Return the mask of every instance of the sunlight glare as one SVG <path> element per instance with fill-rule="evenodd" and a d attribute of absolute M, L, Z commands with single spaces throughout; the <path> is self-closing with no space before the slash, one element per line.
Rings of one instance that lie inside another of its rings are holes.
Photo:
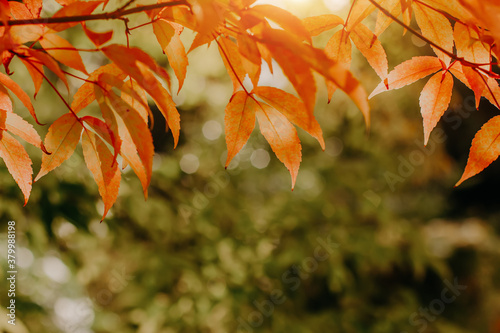
<path fill-rule="evenodd" d="M 344 10 L 350 2 L 350 0 L 323 0 L 324 3 L 327 8 L 332 12 L 338 12 Z"/>

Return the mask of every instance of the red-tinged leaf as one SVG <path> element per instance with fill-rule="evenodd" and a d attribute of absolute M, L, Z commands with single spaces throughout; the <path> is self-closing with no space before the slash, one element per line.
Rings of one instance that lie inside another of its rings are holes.
<path fill-rule="evenodd" d="M 113 205 L 117 199 L 121 177 L 121 174 L 119 169 L 117 163 L 114 163 L 113 155 L 108 148 L 102 139 L 97 136 L 92 132 L 85 129 L 82 136 L 82 145 L 84 158 L 87 166 L 91 172 L 98 186 L 98 189 L 104 204 L 104 211 L 102 220 L 105 218 L 109 210 Z"/>
<path fill-rule="evenodd" d="M 18 84 L 11 79 L 6 75 L 2 73 L 0 73 L 0 83 L 13 92 L 19 99 L 28 110 L 33 117 L 37 123 L 41 125 L 36 116 L 33 106 L 29 97 Z"/>
<path fill-rule="evenodd" d="M 27 5 L 26 6 L 33 16 L 35 18 L 36 18 L 40 17 L 41 9 L 42 11 L 43 1 L 41 0 L 26 0 L 23 2 Z"/>
<path fill-rule="evenodd" d="M 8 133 L 4 132 L 0 140 L 0 156 L 3 160 L 10 174 L 11 174 L 23 193 L 25 199 L 24 206 L 28 201 L 32 186 L 32 177 L 33 171 L 31 166 L 32 162 L 29 156 L 22 145 Z"/>
<path fill-rule="evenodd" d="M 9 4 L 11 16 L 14 19 L 32 19 L 36 17 L 30 12 L 28 8 L 24 3 L 18 2 L 12 2 Z"/>
<path fill-rule="evenodd" d="M 5 127 L 0 127 L 1 128 L 5 129 L 11 133 L 20 137 L 29 143 L 47 153 L 47 151 L 45 148 L 39 135 L 30 123 L 29 123 L 15 113 L 11 112 L 7 112 L 5 123 Z"/>
<path fill-rule="evenodd" d="M 9 112 L 13 112 L 13 108 L 12 101 L 9 96 L 8 92 L 4 86 L 0 85 L 0 109 Z"/>
<path fill-rule="evenodd" d="M 381 11 L 377 13 L 376 25 L 374 32 L 376 36 L 380 36 L 387 28 L 393 21 L 391 18 Z M 401 0 L 385 0 L 380 3 L 383 7 L 385 9 L 391 13 L 394 17 L 398 17 L 402 13 L 401 6 Z"/>
<path fill-rule="evenodd" d="M 292 189 L 293 191 L 301 160 L 301 145 L 295 127 L 287 120 L 285 116 L 273 108 L 264 103 L 260 103 L 261 108 L 256 109 L 256 114 L 259 124 L 260 130 L 270 145 L 273 151 L 281 162 L 286 166 L 290 173 L 292 181 Z"/>
<path fill-rule="evenodd" d="M 429 56 L 422 56 L 420 57 L 414 57 L 411 59 L 402 63 L 394 68 L 388 75 L 386 80 L 381 82 L 374 90 L 369 97 L 369 99 L 385 91 L 399 89 L 416 81 L 434 73 L 442 69 L 442 64 L 438 58 Z"/>
<path fill-rule="evenodd" d="M 486 64 L 480 67 L 486 70 L 490 70 L 492 65 L 488 65 L 491 59 L 490 53 L 480 40 L 480 37 L 475 30 L 457 21 L 454 28 L 454 38 L 458 56 L 470 62 L 478 64 Z"/>
<path fill-rule="evenodd" d="M 108 125 L 103 121 L 101 119 L 90 116 L 86 116 L 80 119 L 91 127 L 96 133 L 98 135 L 105 141 L 113 147 L 115 147 L 116 136 Z"/>
<path fill-rule="evenodd" d="M 498 82 L 494 79 L 489 77 L 485 78 L 486 82 L 483 86 L 483 96 L 487 98 L 493 105 L 500 109 L 500 88 Z M 464 84 L 472 90 L 474 90 L 470 83 L 467 77 L 464 73 L 464 68 L 459 62 L 455 62 L 451 68 L 450 67 L 450 72 L 458 79 Z M 482 81 L 481 77 L 478 78 Z"/>
<path fill-rule="evenodd" d="M 217 28 L 222 24 L 224 20 L 225 4 L 222 2 L 210 0 L 194 0 L 190 1 L 191 11 L 194 15 L 196 19 L 196 26 L 195 31 L 201 34 L 210 35 L 216 32 Z"/>
<path fill-rule="evenodd" d="M 311 36 L 316 36 L 326 31 L 328 31 L 340 25 L 344 25 L 344 20 L 337 15 L 329 14 L 317 16 L 312 17 L 308 17 L 302 20 L 304 26 Z"/>
<path fill-rule="evenodd" d="M 142 118 L 140 114 L 127 103 L 112 91 L 109 91 L 106 96 L 109 100 L 111 105 L 123 122 L 134 144 L 143 164 L 147 177 L 149 183 L 152 173 L 152 167 L 154 151 L 153 140 L 151 133 L 148 128 L 147 123 Z"/>
<path fill-rule="evenodd" d="M 283 29 L 303 38 L 307 42 L 311 43 L 311 36 L 308 31 L 304 26 L 301 20 L 296 17 L 289 12 L 281 8 L 271 5 L 258 5 L 253 7 L 249 10 L 252 14 L 256 14 L 262 17 L 265 17 L 273 21 L 282 27 Z"/>
<path fill-rule="evenodd" d="M 451 74 L 447 72 L 444 76 L 440 73 L 435 74 L 427 83 L 423 89 L 420 96 L 420 101 L 421 113 L 423 117 L 424 137 L 424 143 L 426 146 L 432 131 L 448 108 L 451 99 L 453 86 L 453 78 Z"/>
<path fill-rule="evenodd" d="M 110 107 L 107 103 L 104 95 L 105 91 L 100 87 L 96 85 L 94 87 L 95 91 L 94 92 L 95 98 L 99 105 L 103 117 L 106 125 L 109 129 L 112 140 L 111 139 L 114 150 L 114 159 L 116 159 L 119 153 L 123 156 L 121 135 L 120 137 L 119 132 L 119 128 L 118 119 L 115 115 L 115 113 Z M 145 181 L 147 183 L 146 188 L 149 183 L 146 178 Z M 146 177 L 145 172 L 143 172 L 145 179 Z M 107 136 L 102 135 L 103 139 Z M 142 178 L 141 181 L 142 184 Z"/>
<path fill-rule="evenodd" d="M 232 160 L 242 148 L 248 140 L 255 126 L 255 112 L 258 106 L 254 99 L 248 96 L 246 92 L 242 91 L 237 91 L 232 97 L 225 110 L 225 127 L 226 143 L 228 151 L 225 167 L 229 165 Z"/>
<path fill-rule="evenodd" d="M 260 52 L 256 42 L 249 35 L 245 34 L 237 35 L 237 39 L 238 49 L 240 54 L 253 63 L 260 66 L 262 62 L 262 60 Z"/>
<path fill-rule="evenodd" d="M 58 61 L 67 66 L 77 70 L 83 73 L 88 74 L 79 53 L 73 45 L 63 38 L 53 33 L 47 33 L 39 41 L 40 44 L 48 54 Z"/>
<path fill-rule="evenodd" d="M 121 91 L 121 98 L 139 112 L 141 116 L 146 124 L 148 121 L 148 115 L 153 125 L 154 118 L 152 113 L 147 103 L 147 97 L 146 93 L 136 82 L 132 80 L 128 80 L 123 84 Z M 151 128 L 153 127 L 151 124 Z"/>
<path fill-rule="evenodd" d="M 175 26 L 165 20 L 161 19 L 153 22 L 153 30 L 162 49 L 169 59 L 169 63 L 173 70 L 179 82 L 178 92 L 182 87 L 187 72 L 188 60 L 184 46 L 180 38 L 180 34 L 182 30 L 182 26 Z"/>
<path fill-rule="evenodd" d="M 54 18 L 58 17 L 79 16 L 88 15 L 92 13 L 103 1 L 68 1 L 63 4 L 64 7 L 62 8 L 53 15 Z M 61 23 L 47 24 L 46 26 L 51 29 L 55 31 L 63 31 L 80 23 L 78 22 L 70 22 L 68 23 Z"/>
<path fill-rule="evenodd" d="M 82 27 L 86 35 L 93 44 L 98 47 L 108 42 L 113 36 L 113 32 L 112 30 L 104 32 L 96 32 L 90 29 L 82 22 Z"/>
<path fill-rule="evenodd" d="M 442 14 L 427 6 L 417 2 L 413 2 L 412 7 L 415 13 L 416 20 L 424 36 L 431 41 L 450 53 L 453 53 L 453 48 L 454 44 L 452 27 L 450 21 Z M 432 47 L 437 56 L 448 66 L 451 60 L 450 56 L 439 50 L 434 47 Z"/>
<path fill-rule="evenodd" d="M 130 80 L 124 82 L 120 77 L 107 73 L 103 73 L 98 76 L 97 81 L 103 86 L 109 85 L 109 86 L 117 88 L 121 93 L 123 99 L 125 95 L 127 99 L 125 101 L 138 111 L 141 116 L 146 124 L 148 121 L 148 116 L 151 115 L 151 120 L 153 117 L 147 103 L 147 96 L 139 85 L 135 81 L 133 86 Z M 139 107 L 140 111 L 135 107 L 135 106 Z"/>
<path fill-rule="evenodd" d="M 68 113 L 60 117 L 51 125 L 45 138 L 45 146 L 50 155 L 44 154 L 42 157 L 42 163 L 41 168 L 34 181 L 36 181 L 60 165 L 72 155 L 80 139 L 83 127 L 75 115 Z"/>
<path fill-rule="evenodd" d="M 297 56 L 292 52 L 286 49 L 279 48 L 269 45 L 268 47 L 272 53 L 275 59 L 278 63 L 286 76 L 292 84 L 308 110 L 313 111 L 316 101 L 316 90 L 317 90 L 315 81 L 309 66 L 303 59 Z"/>
<path fill-rule="evenodd" d="M 475 70 L 471 67 L 465 66 L 467 67 L 462 67 L 463 72 L 468 82 L 470 87 L 473 91 L 475 95 L 476 104 L 476 108 L 479 108 L 479 104 L 485 88 L 485 82 L 487 79 L 486 77 L 482 78 L 480 73 Z"/>
<path fill-rule="evenodd" d="M 56 61 L 49 55 L 43 52 L 33 49 L 28 49 L 26 50 L 29 55 L 37 60 L 58 76 L 63 82 L 65 85 L 69 93 L 69 87 L 67 79 L 64 73 L 61 69 Z"/>
<path fill-rule="evenodd" d="M 174 22 L 183 26 L 191 30 L 195 30 L 196 28 L 197 22 L 195 17 L 189 8 L 180 6 L 174 6 L 172 7 L 167 7 L 160 10 L 162 11 L 158 14 L 160 18 L 163 18 L 171 22 Z"/>
<path fill-rule="evenodd" d="M 282 114 L 287 117 L 288 120 L 306 131 L 312 136 L 318 140 L 323 150 L 325 149 L 325 145 L 321 128 L 314 115 L 312 112 L 308 111 L 303 102 L 295 96 L 284 91 L 273 87 L 255 87 L 252 92 L 264 100 L 264 101 L 277 110 Z"/>
<path fill-rule="evenodd" d="M 87 82 L 83 83 L 77 91 L 74 96 L 71 106 L 72 110 L 76 113 L 80 112 L 84 108 L 96 99 L 94 92 L 95 83 L 89 82 L 89 81 L 93 81 L 97 82 L 99 76 L 103 73 L 107 73 L 116 77 L 121 80 L 125 79 L 127 75 L 120 69 L 114 64 L 108 64 L 100 67 L 90 74 Z"/>
<path fill-rule="evenodd" d="M 215 40 L 215 34 L 210 34 L 210 35 L 203 33 L 197 33 L 187 53 L 189 54 L 190 52 L 199 47 L 208 43 L 210 47 L 210 43 L 214 40 Z"/>
<path fill-rule="evenodd" d="M 500 43 L 500 21 L 498 17 L 498 13 L 500 12 L 500 3 L 496 0 L 483 0 L 479 1 L 475 0 L 458 0 L 459 3 L 469 12 L 473 15 L 474 19 L 473 21 L 484 29 L 487 29 L 496 42 L 498 53 L 498 46 Z"/>
<path fill-rule="evenodd" d="M 106 56 L 112 60 L 115 64 L 134 79 L 155 101 L 166 120 L 168 127 L 172 132 L 174 139 L 174 148 L 177 146 L 180 128 L 180 116 L 176 108 L 171 96 L 156 78 L 151 71 L 158 74 L 158 70 L 164 72 L 162 78 L 169 75 L 148 55 L 139 49 L 131 48 L 127 48 L 120 45 L 111 45 L 102 49 Z M 126 57 L 121 56 L 126 53 L 132 56 Z"/>
<path fill-rule="evenodd" d="M 0 108 L 0 139 L 2 138 L 6 125 L 6 123 L 7 113 L 11 113 L 5 110 Z"/>
<path fill-rule="evenodd" d="M 352 29 L 350 36 L 355 45 L 367 60 L 379 77 L 383 80 L 387 77 L 388 67 L 387 55 L 381 43 L 378 39 L 366 26 L 360 23 Z"/>
<path fill-rule="evenodd" d="M 500 116 L 496 116 L 483 125 L 481 129 L 476 134 L 472 142 L 472 143 L 466 168 L 461 178 L 455 186 L 459 186 L 463 182 L 484 170 L 488 166 L 497 159 L 500 154 Z"/>
<path fill-rule="evenodd" d="M 219 51 L 227 71 L 232 81 L 233 85 L 233 93 L 240 89 L 246 74 L 241 60 L 241 56 L 235 43 L 232 42 L 229 38 L 225 37 L 220 37 L 218 41 Z"/>
<path fill-rule="evenodd" d="M 351 42 L 349 39 L 349 33 L 342 29 L 334 34 L 330 39 L 324 49 L 326 55 L 331 59 L 346 69 L 350 69 L 349 68 L 351 64 L 352 50 Z M 337 89 L 337 86 L 331 82 L 327 82 L 328 96 L 328 102 L 330 102 L 334 93 Z"/>
<path fill-rule="evenodd" d="M 282 69 L 285 75 L 293 85 L 298 94 L 309 110 L 313 110 L 316 100 L 316 84 L 310 68 L 313 68 L 322 74 L 326 68 L 333 63 L 326 57 L 324 53 L 310 46 L 299 41 L 287 32 L 280 30 L 267 28 L 262 31 L 262 39 L 276 61 Z"/>
<path fill-rule="evenodd" d="M 24 59 L 23 58 L 19 58 L 26 68 L 32 79 L 34 86 L 35 89 L 34 98 L 36 98 L 44 78 L 44 73 L 43 64 L 42 64 L 36 60 L 34 62 L 32 58 L 28 58 Z"/>
<path fill-rule="evenodd" d="M 60 4 L 60 5 L 64 7 L 65 6 L 67 6 L 74 2 L 76 2 L 76 0 L 56 0 L 56 2 Z"/>
<path fill-rule="evenodd" d="M 106 47 L 102 48 L 102 52 L 119 67 L 126 73 L 136 79 L 136 81 L 140 83 L 140 73 L 137 69 L 136 62 L 142 63 L 148 67 L 152 71 L 164 79 L 170 88 L 170 77 L 167 71 L 163 67 L 159 66 L 153 58 L 149 54 L 138 48 L 125 46 L 116 44 L 113 44 Z M 122 56 L 127 53 L 127 58 Z M 139 78 L 134 77 L 134 75 L 139 76 Z"/>

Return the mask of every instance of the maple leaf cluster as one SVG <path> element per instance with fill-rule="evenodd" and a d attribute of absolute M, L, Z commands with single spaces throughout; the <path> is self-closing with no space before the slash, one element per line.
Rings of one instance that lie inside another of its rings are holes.
<path fill-rule="evenodd" d="M 128 15 L 146 12 L 144 23 L 135 28 L 151 25 L 159 46 L 166 56 L 181 89 L 186 76 L 189 52 L 204 45 L 215 43 L 233 84 L 233 94 L 225 109 L 225 130 L 228 153 L 226 167 L 244 146 L 258 121 L 260 130 L 278 158 L 290 171 L 293 188 L 301 160 L 301 146 L 295 125 L 314 136 L 324 150 L 324 143 L 321 128 L 314 115 L 317 87 L 313 73 L 317 73 L 325 79 L 329 100 L 337 89 L 344 91 L 360 109 L 369 127 L 370 120 L 368 99 L 382 92 L 400 88 L 432 74 L 420 96 L 425 142 L 449 105 L 455 77 L 475 92 L 477 105 L 483 96 L 500 109 L 500 89 L 492 67 L 500 52 L 500 22 L 496 17 L 500 7 L 496 0 L 355 0 L 345 20 L 331 13 L 301 20 L 287 11 L 272 5 L 255 4 L 255 0 L 179 0 L 145 4 L 132 0 L 112 11 L 106 11 L 107 1 L 56 0 L 63 7 L 51 17 L 41 18 L 43 0 L 8 1 L 0 0 L 0 53 L 6 74 L 0 73 L 0 155 L 28 201 L 32 185 L 32 162 L 24 148 L 12 134 L 43 150 L 42 165 L 35 181 L 60 165 L 72 155 L 80 141 L 85 161 L 96 182 L 104 204 L 104 218 L 116 200 L 121 179 L 121 169 L 129 165 L 141 182 L 145 197 L 151 179 L 154 148 L 149 126 L 153 120 L 147 98 L 155 102 L 174 138 L 174 149 L 178 142 L 180 129 L 180 116 L 172 97 L 170 74 L 145 51 L 136 47 L 111 43 L 115 31 L 95 32 L 86 25 L 90 20 L 123 20 L 128 41 Z M 22 62 L 33 81 L 36 96 L 44 80 L 52 87 L 67 107 L 68 112 L 52 123 L 43 142 L 32 125 L 13 112 L 11 94 L 15 95 L 29 111 L 36 122 L 40 124 L 30 98 L 10 76 L 9 65 L 15 57 Z M 392 24 L 398 24 L 430 44 L 436 55 L 415 57 L 398 65 L 390 73 L 386 53 L 378 37 Z M 500 155 L 500 115 L 487 122 L 474 138 L 465 172 L 457 185 L 481 171 Z M 350 70 L 353 44 L 364 56 L 382 81 L 369 96 Z M 273 71 L 273 61 L 278 64 L 296 91 L 297 96 L 274 87 L 258 86 L 262 67 L 266 65 Z M 47 70 L 53 73 L 69 90 L 68 75 L 80 79 L 82 83 L 71 101 L 67 101 L 47 77 Z M 76 26 L 80 27 L 96 49 L 78 49 L 59 33 Z M 101 52 L 110 62 L 89 74 L 80 54 L 84 52 Z M 313 46 L 312 37 L 326 32 L 332 34 L 324 50 Z M 187 50 L 180 36 L 186 28 L 197 34 Z M 79 116 L 80 112 L 96 100 L 101 112 L 94 115 Z M 362 22 L 376 10 L 376 23 L 373 31 Z M 416 31 L 410 25 L 413 15 L 420 30 Z M 80 72 L 80 76 L 66 72 L 67 67 Z M 247 77 L 251 83 L 251 89 L 242 83 Z"/>

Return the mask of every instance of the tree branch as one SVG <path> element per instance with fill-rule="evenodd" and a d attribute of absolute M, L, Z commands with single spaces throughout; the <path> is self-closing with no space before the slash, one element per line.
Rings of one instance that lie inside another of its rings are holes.
<path fill-rule="evenodd" d="M 25 25 L 45 24 L 64 23 L 75 23 L 87 21 L 102 20 L 121 19 L 125 16 L 145 11 L 175 6 L 183 5 L 190 6 L 186 0 L 176 0 L 174 1 L 142 6 L 137 7 L 125 10 L 119 9 L 112 12 L 108 12 L 96 14 L 73 16 L 54 17 L 46 18 L 11 20 L 6 21 L 8 26 Z M 0 26 L 5 26 L 4 22 L 0 21 Z"/>
<path fill-rule="evenodd" d="M 470 62 L 464 59 L 445 49 L 439 45 L 430 40 L 412 28 L 407 25 L 389 12 L 389 11 L 373 0 L 368 0 L 383 13 L 397 23 L 408 30 L 411 33 L 430 45 L 434 46 L 434 47 L 448 56 L 452 59 L 458 61 L 464 66 L 475 68 L 493 78 L 498 79 L 499 75 L 493 72 L 480 67 L 481 65 L 476 63 Z"/>

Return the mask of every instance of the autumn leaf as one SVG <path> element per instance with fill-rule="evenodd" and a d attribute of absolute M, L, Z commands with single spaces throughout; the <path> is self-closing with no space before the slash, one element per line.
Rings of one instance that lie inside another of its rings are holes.
<path fill-rule="evenodd" d="M 109 101 L 114 110 L 119 116 L 124 126 L 118 123 L 119 135 L 121 136 L 122 142 L 121 153 L 123 154 L 126 145 L 130 145 L 131 150 L 133 145 L 135 150 L 139 156 L 146 175 L 147 182 L 148 186 L 151 179 L 154 150 L 152 135 L 140 114 L 126 102 L 118 96 L 113 91 L 109 91 L 105 96 Z M 132 142 L 128 142 L 129 137 Z M 125 132 L 128 134 L 124 137 Z"/>
<path fill-rule="evenodd" d="M 43 1 L 41 0 L 26 0 L 24 2 L 34 18 L 36 18 L 40 17 L 41 9 L 42 11 Z"/>
<path fill-rule="evenodd" d="M 377 15 L 376 23 L 374 33 L 376 36 L 380 36 L 389 26 L 393 22 L 391 18 L 381 11 L 379 11 Z M 398 17 L 402 13 L 401 0 L 387 0 L 380 3 L 384 8 L 395 17 Z"/>
<path fill-rule="evenodd" d="M 32 161 L 22 145 L 8 133 L 3 131 L 2 135 L 0 139 L 0 156 L 3 160 L 8 170 L 20 188 L 25 198 L 24 205 L 28 202 L 32 186 Z"/>
<path fill-rule="evenodd" d="M 255 111 L 258 106 L 255 100 L 249 96 L 245 91 L 237 91 L 232 97 L 225 110 L 225 117 L 224 119 L 225 125 L 226 143 L 228 151 L 225 165 L 226 169 L 231 161 L 242 148 L 248 140 L 255 126 Z"/>
<path fill-rule="evenodd" d="M 325 144 L 322 131 L 319 124 L 311 111 L 307 109 L 302 101 L 293 95 L 286 92 L 280 89 L 272 87 L 256 87 L 252 92 L 281 113 L 286 116 L 289 121 L 305 130 L 312 136 L 318 140 L 323 150 L 325 149 Z"/>
<path fill-rule="evenodd" d="M 453 47 L 454 43 L 452 26 L 449 21 L 444 15 L 429 7 L 413 0 L 412 4 L 416 20 L 422 32 L 423 36 L 438 45 L 443 49 L 449 53 L 447 54 L 433 46 L 431 46 L 438 57 L 438 58 L 444 62 L 447 67 L 450 63 L 451 59 L 448 54 L 453 53 Z"/>
<path fill-rule="evenodd" d="M 169 78 L 168 73 L 155 62 L 153 58 L 143 51 L 137 48 L 128 48 L 117 44 L 113 44 L 102 49 L 105 55 L 110 59 L 122 70 L 136 80 L 137 83 L 154 99 L 165 119 L 168 126 L 172 132 L 174 139 L 174 148 L 176 147 L 179 139 L 180 125 L 180 116 L 173 101 L 171 96 L 152 72 L 156 73 L 169 82 Z M 130 57 L 123 57 L 122 54 L 128 54 Z"/>
<path fill-rule="evenodd" d="M 324 50 L 326 55 L 332 60 L 338 64 L 348 70 L 351 64 L 352 54 L 352 49 L 351 42 L 349 38 L 349 33 L 343 29 L 341 29 L 334 34 L 329 40 Z M 327 82 L 328 96 L 328 101 L 330 102 L 334 93 L 338 87 L 332 82 Z"/>
<path fill-rule="evenodd" d="M 96 32 L 88 28 L 86 24 L 82 22 L 82 27 L 86 35 L 93 44 L 98 47 L 104 44 L 110 40 L 113 36 L 113 32 L 112 30 L 104 32 Z"/>
<path fill-rule="evenodd" d="M 60 165 L 72 155 L 80 139 L 83 127 L 78 118 L 74 114 L 66 113 L 55 121 L 51 125 L 45 138 L 45 146 L 50 155 L 46 154 L 42 155 L 42 164 L 39 172 L 34 181 L 36 181 Z"/>
<path fill-rule="evenodd" d="M 14 81 L 6 75 L 2 73 L 0 73 L 0 84 L 1 84 L 13 92 L 19 99 L 28 110 L 38 124 L 41 124 L 38 120 L 34 110 L 33 106 L 29 97 L 19 85 Z"/>
<path fill-rule="evenodd" d="M 301 20 L 289 12 L 281 8 L 271 5 L 266 4 L 264 5 L 257 5 L 253 7 L 249 10 L 252 14 L 258 13 L 263 17 L 265 17 L 273 21 L 279 25 L 285 30 L 290 32 L 298 36 L 307 42 L 311 43 L 311 36 L 308 31 L 304 26 Z"/>
<path fill-rule="evenodd" d="M 57 75 L 60 80 L 64 83 L 68 91 L 69 91 L 69 85 L 66 76 L 62 70 L 61 69 L 59 65 L 51 56 L 46 53 L 37 50 L 31 49 L 27 49 L 26 52 L 32 57 L 37 60 L 53 72 L 53 73 Z"/>
<path fill-rule="evenodd" d="M 4 86 L 0 85 L 0 109 L 9 112 L 13 112 L 13 109 L 12 100 L 11 100 L 7 90 Z"/>
<path fill-rule="evenodd" d="M 62 8 L 53 15 L 54 18 L 60 17 L 75 16 L 79 16 L 91 14 L 103 1 L 69 1 Z M 46 26 L 51 29 L 55 31 L 62 31 L 72 27 L 78 24 L 78 22 L 64 22 L 66 23 L 61 23 L 47 24 Z"/>
<path fill-rule="evenodd" d="M 313 111 L 316 100 L 316 93 L 317 89 L 311 69 L 310 63 L 303 58 L 307 56 L 309 61 L 315 61 L 314 54 L 311 50 L 306 48 L 305 44 L 300 43 L 297 45 L 295 41 L 288 38 L 287 33 L 279 30 L 271 29 L 266 29 L 263 33 L 263 38 L 267 41 L 266 46 L 269 50 L 276 61 L 282 69 L 284 74 L 289 80 L 308 109 Z M 299 51 L 305 51 L 304 55 Z M 303 50 L 298 49 L 299 47 Z"/>
<path fill-rule="evenodd" d="M 160 19 L 153 22 L 153 30 L 160 45 L 161 45 L 162 49 L 169 59 L 169 63 L 173 70 L 179 82 L 178 92 L 181 90 L 187 72 L 188 60 L 184 46 L 180 38 L 180 34 L 182 30 L 182 26 L 173 24 L 165 20 Z"/>
<path fill-rule="evenodd" d="M 0 129 L 4 129 L 15 135 L 20 137 L 27 142 L 38 148 L 40 148 L 43 152 L 48 153 L 37 131 L 33 127 L 32 125 L 15 113 L 11 112 L 7 112 L 5 120 L 4 127 L 0 126 Z"/>
<path fill-rule="evenodd" d="M 225 37 L 220 37 L 218 40 L 219 51 L 224 64 L 233 84 L 233 93 L 240 89 L 243 81 L 246 74 L 237 45 L 230 40 L 229 38 Z"/>
<path fill-rule="evenodd" d="M 37 95 L 40 89 L 43 82 L 44 77 L 44 73 L 43 64 L 39 62 L 26 59 L 20 58 L 21 62 L 23 63 L 31 77 L 35 88 L 34 99 Z"/>
<path fill-rule="evenodd" d="M 445 74 L 439 73 L 435 74 L 427 83 L 423 89 L 420 96 L 420 102 L 421 112 L 424 122 L 424 144 L 426 145 L 429 139 L 431 131 L 434 129 L 440 119 L 446 111 L 451 100 L 453 84 L 453 76 L 447 72 Z"/>
<path fill-rule="evenodd" d="M 422 56 L 420 57 L 415 57 L 395 67 L 388 75 L 386 81 L 382 81 L 374 90 L 369 97 L 369 99 L 385 91 L 387 91 L 401 88 L 438 71 L 442 69 L 442 65 L 438 58 L 427 56 Z"/>
<path fill-rule="evenodd" d="M 482 128 L 478 131 L 473 139 L 466 168 L 462 176 L 455 186 L 459 186 L 461 183 L 482 171 L 498 158 L 500 154 L 500 116 L 495 116 L 482 126 Z"/>
<path fill-rule="evenodd" d="M 90 74 L 86 82 L 81 85 L 74 95 L 73 100 L 71 104 L 71 108 L 76 114 L 86 107 L 96 99 L 94 92 L 95 84 L 93 81 L 97 82 L 99 76 L 103 73 L 107 73 L 116 77 L 119 79 L 124 80 L 127 75 L 120 69 L 114 64 L 108 64 L 98 68 Z"/>
<path fill-rule="evenodd" d="M 302 20 L 304 26 L 311 36 L 316 36 L 326 31 L 328 31 L 340 25 L 344 24 L 344 20 L 338 16 L 333 14 L 326 14 L 312 17 L 308 17 Z"/>
<path fill-rule="evenodd" d="M 98 186 L 99 192 L 104 204 L 104 212 L 102 217 L 102 221 L 105 218 L 109 210 L 113 205 L 117 199 L 121 177 L 121 174 L 117 163 L 114 163 L 113 155 L 108 148 L 102 139 L 89 130 L 85 129 L 82 136 L 82 142 L 83 154 L 87 167 L 91 172 Z"/>
<path fill-rule="evenodd" d="M 260 130 L 270 145 L 273 151 L 281 162 L 286 166 L 290 173 L 292 182 L 292 189 L 293 191 L 301 160 L 301 145 L 295 127 L 280 112 L 266 104 L 262 103 L 256 111 L 256 115 L 259 123 Z"/>
<path fill-rule="evenodd" d="M 46 33 L 39 41 L 40 44 L 48 54 L 58 61 L 67 66 L 77 70 L 86 74 L 88 74 L 79 53 L 73 45 L 63 38 L 53 33 Z"/>
<path fill-rule="evenodd" d="M 388 70 L 388 65 L 387 56 L 383 47 L 376 35 L 369 30 L 366 26 L 360 23 L 353 28 L 350 34 L 351 39 L 357 48 L 363 55 L 377 74 L 383 81 L 386 78 Z"/>

